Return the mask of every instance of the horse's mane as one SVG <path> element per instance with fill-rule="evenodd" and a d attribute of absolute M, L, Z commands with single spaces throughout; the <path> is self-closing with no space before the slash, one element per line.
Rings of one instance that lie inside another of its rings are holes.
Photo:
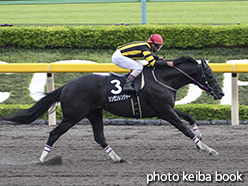
<path fill-rule="evenodd" d="M 178 64 L 182 64 L 189 63 L 198 64 L 196 60 L 191 57 L 187 56 L 182 56 L 178 58 L 173 60 L 175 66 L 180 65 Z"/>
<path fill-rule="evenodd" d="M 174 65 L 174 66 L 178 66 L 180 64 L 196 64 L 197 66 L 198 62 L 196 60 L 191 57 L 187 56 L 182 56 L 176 59 L 170 60 L 165 60 L 168 61 L 173 61 Z M 158 61 L 155 63 L 155 67 L 160 68 L 169 68 L 169 66 L 163 61 Z M 153 68 L 150 66 L 144 66 L 147 68 Z"/>

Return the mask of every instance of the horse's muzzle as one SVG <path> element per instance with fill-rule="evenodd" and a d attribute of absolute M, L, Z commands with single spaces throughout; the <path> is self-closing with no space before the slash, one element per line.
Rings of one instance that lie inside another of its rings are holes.
<path fill-rule="evenodd" d="M 213 97 L 215 100 L 222 99 L 222 98 L 225 94 L 222 92 L 220 92 L 216 94 L 215 93 Z"/>

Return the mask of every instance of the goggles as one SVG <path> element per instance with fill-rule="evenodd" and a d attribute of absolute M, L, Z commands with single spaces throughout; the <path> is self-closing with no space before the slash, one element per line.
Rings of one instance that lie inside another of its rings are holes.
<path fill-rule="evenodd" d="M 160 50 L 163 46 L 164 45 L 157 45 L 159 44 L 155 45 L 157 48 L 159 52 Z"/>

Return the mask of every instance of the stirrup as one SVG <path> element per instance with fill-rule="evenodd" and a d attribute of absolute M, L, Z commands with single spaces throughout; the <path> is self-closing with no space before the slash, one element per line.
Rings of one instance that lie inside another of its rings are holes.
<path fill-rule="evenodd" d="M 124 86 L 123 87 L 123 91 L 127 91 L 131 92 L 135 91 L 134 87 L 133 86 L 133 81 L 132 81 L 129 79 L 128 78 Z"/>
<path fill-rule="evenodd" d="M 123 91 L 134 92 L 136 90 L 130 85 L 124 85 L 123 90 Z"/>

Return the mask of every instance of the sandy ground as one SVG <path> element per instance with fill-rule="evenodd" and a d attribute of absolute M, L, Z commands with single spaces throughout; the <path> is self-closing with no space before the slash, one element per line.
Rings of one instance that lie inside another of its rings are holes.
<path fill-rule="evenodd" d="M 210 156 L 203 152 L 199 153 L 195 150 L 193 142 L 172 126 L 115 126 L 111 125 L 105 126 L 105 135 L 108 143 L 120 157 L 132 163 L 114 163 L 93 139 L 92 130 L 90 125 L 77 125 L 70 130 L 56 142 L 45 163 L 39 163 L 39 158 L 48 138 L 49 132 L 55 127 L 43 125 L 0 125 L 0 186 L 10 186 L 14 185 L 27 186 L 45 185 L 50 186 L 63 185 L 67 186 L 72 185 L 94 185 L 98 186 L 103 185 L 146 185 L 150 181 L 149 185 L 248 185 L 248 169 L 247 165 L 248 157 L 248 148 L 247 144 L 248 132 L 248 125 L 243 125 L 235 126 L 223 125 L 199 126 L 203 136 L 203 141 L 209 146 L 219 152 L 219 156 Z"/>

